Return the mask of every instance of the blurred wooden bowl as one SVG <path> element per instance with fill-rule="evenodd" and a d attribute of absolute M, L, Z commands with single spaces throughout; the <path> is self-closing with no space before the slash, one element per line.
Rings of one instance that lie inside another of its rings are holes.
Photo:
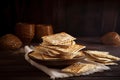
<path fill-rule="evenodd" d="M 101 37 L 101 42 L 104 44 L 109 45 L 120 46 L 120 37 L 118 33 L 116 32 L 109 32 L 107 33 Z"/>
<path fill-rule="evenodd" d="M 35 25 L 34 24 L 22 23 L 17 23 L 15 28 L 15 32 L 17 36 L 21 39 L 24 44 L 29 44 L 32 40 L 34 38 L 35 32 Z"/>
<path fill-rule="evenodd" d="M 38 41 L 41 41 L 41 37 L 53 34 L 53 29 L 52 25 L 43 24 L 39 24 L 35 26 L 35 36 Z"/>
<path fill-rule="evenodd" d="M 36 62 L 47 66 L 50 67 L 60 67 L 58 68 L 62 67 L 60 68 L 67 66 L 68 66 L 76 62 L 83 61 L 83 59 L 86 57 L 83 57 L 85 56 L 76 58 L 70 59 L 60 59 L 62 58 L 55 59 L 51 59 L 47 60 L 49 59 L 45 60 L 39 59 L 35 57 L 33 56 L 35 55 L 30 56 L 32 55 L 29 55 L 30 58 Z"/>
<path fill-rule="evenodd" d="M 0 38 L 0 48 L 3 49 L 8 49 L 12 50 L 19 49 L 22 45 L 22 43 L 20 39 L 16 36 L 12 34 L 7 34 L 3 36 Z"/>

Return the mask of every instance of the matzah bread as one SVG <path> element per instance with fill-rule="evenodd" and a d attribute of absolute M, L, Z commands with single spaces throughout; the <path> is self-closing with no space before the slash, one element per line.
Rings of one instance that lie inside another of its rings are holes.
<path fill-rule="evenodd" d="M 84 51 L 84 52 L 92 54 L 98 54 L 98 55 L 102 54 L 106 54 L 106 55 L 110 53 L 106 51 L 104 51 L 92 50 L 88 50 Z"/>
<path fill-rule="evenodd" d="M 73 45 L 67 48 L 62 48 L 58 46 L 47 46 L 43 45 L 45 46 L 42 45 L 43 47 L 48 48 L 52 50 L 56 51 L 60 53 L 60 57 L 66 59 L 71 59 L 77 55 L 79 54 L 78 51 L 86 47 L 82 45 L 76 45 L 78 44 L 74 45 Z"/>
<path fill-rule="evenodd" d="M 55 45 L 55 46 L 59 46 L 65 48 L 75 44 L 77 43 L 74 41 L 69 41 L 64 43 L 63 43 L 59 45 Z M 48 42 L 44 41 L 39 45 L 53 46 L 54 46 L 54 45 Z"/>
<path fill-rule="evenodd" d="M 105 66 L 108 65 L 116 65 L 118 64 L 114 62 L 120 60 L 120 58 L 110 55 L 109 52 L 93 50 L 89 50 L 83 49 L 87 47 L 86 46 L 78 44 L 75 43 L 75 38 L 63 32 L 62 33 L 54 34 L 55 35 L 46 36 L 42 37 L 43 41 L 40 45 L 34 47 L 33 53 L 32 51 L 29 55 L 29 56 L 34 58 L 37 59 L 39 60 L 37 61 L 43 61 L 38 63 L 42 64 L 44 61 L 43 65 L 46 65 L 47 62 L 48 63 L 51 65 L 56 65 L 57 62 L 59 66 L 62 65 L 66 66 L 66 65 L 68 66 L 62 69 L 57 70 L 61 75 L 62 77 L 66 77 L 62 74 L 66 74 L 65 75 L 68 76 L 67 74 L 69 74 L 73 76 L 88 75 L 96 72 L 100 72 L 105 70 L 109 70 L 110 69 L 109 66 Z M 55 70 L 57 69 L 52 69 L 48 71 L 46 71 L 46 73 L 51 72 L 49 73 L 53 74 L 53 70 Z M 55 75 L 59 75 L 55 72 L 54 73 Z M 47 69 L 45 68 L 46 69 L 41 69 L 43 70 Z M 45 60 L 46 62 L 45 64 Z M 50 63 L 51 62 L 53 63 Z"/>
<path fill-rule="evenodd" d="M 85 56 L 87 60 L 93 61 L 101 63 L 110 62 L 114 61 L 113 60 L 105 58 L 102 58 L 96 57 L 90 54 L 86 54 L 85 52 Z"/>
<path fill-rule="evenodd" d="M 92 62 L 88 63 L 90 62 L 86 63 L 77 62 L 67 67 L 62 69 L 61 71 L 68 73 L 71 73 L 77 76 L 84 75 L 88 75 L 96 72 L 100 72 L 105 70 L 109 70 L 110 68 L 109 67 L 102 64 L 96 63 L 90 63 Z"/>
<path fill-rule="evenodd" d="M 81 74 L 89 71 L 97 67 L 95 66 L 97 65 L 86 63 L 77 63 L 79 62 L 75 63 L 61 70 L 64 72 L 76 74 Z"/>
<path fill-rule="evenodd" d="M 40 53 L 34 52 L 33 52 L 29 54 L 29 56 L 39 60 L 50 60 L 53 59 L 51 60 L 56 59 L 60 59 L 58 57 L 54 57 Z"/>
<path fill-rule="evenodd" d="M 44 43 L 44 41 L 52 45 L 62 45 L 66 43 L 67 42 L 75 40 L 76 38 L 71 36 L 71 35 L 68 34 L 64 32 L 60 32 L 62 33 L 57 33 L 52 35 L 44 36 L 42 37 L 43 41 Z"/>
<path fill-rule="evenodd" d="M 109 54 L 106 52 L 100 51 L 96 51 L 88 50 L 84 52 L 94 57 L 101 59 L 106 59 L 104 58 L 108 59 L 118 61 L 120 60 L 120 58 Z"/>
<path fill-rule="evenodd" d="M 38 53 L 45 54 L 51 56 L 56 56 L 60 54 L 60 53 L 54 50 L 50 49 L 46 47 L 40 46 L 38 46 L 34 48 L 34 51 Z"/>
<path fill-rule="evenodd" d="M 58 46 L 48 46 L 40 45 L 46 48 L 48 48 L 56 51 L 63 52 L 63 54 L 64 55 L 68 55 L 66 54 L 64 54 L 65 53 L 71 53 L 78 52 L 80 50 L 85 48 L 86 46 L 75 44 L 76 45 L 72 45 L 67 48 L 62 48 Z M 62 54 L 62 53 L 61 52 L 61 54 Z"/>
<path fill-rule="evenodd" d="M 83 51 L 82 50 L 77 52 L 78 53 L 75 57 L 75 58 L 84 57 L 85 57 L 85 55 Z"/>
<path fill-rule="evenodd" d="M 101 64 L 108 65 L 119 65 L 117 63 L 113 62 L 105 62 L 107 63 L 103 63 Z"/>

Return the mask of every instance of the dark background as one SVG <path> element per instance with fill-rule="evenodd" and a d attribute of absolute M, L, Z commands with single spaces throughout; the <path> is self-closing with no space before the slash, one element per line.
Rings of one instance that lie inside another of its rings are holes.
<path fill-rule="evenodd" d="M 0 1 L 1 6 L 1 10 L 0 19 L 1 19 L 0 24 L 1 24 L 0 29 L 0 36 L 1 36 L 8 33 L 14 33 L 15 24 L 19 22 L 24 22 L 38 24 L 51 24 L 53 25 L 54 33 L 64 31 L 74 36 L 87 36 L 91 37 L 96 36 L 100 36 L 106 33 L 111 31 L 115 31 L 119 33 L 120 35 L 120 1 L 118 0 L 2 0 L 4 1 Z"/>

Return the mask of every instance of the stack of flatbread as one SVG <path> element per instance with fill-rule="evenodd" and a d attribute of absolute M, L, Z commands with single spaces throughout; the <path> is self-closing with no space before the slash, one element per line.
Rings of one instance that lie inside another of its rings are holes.
<path fill-rule="evenodd" d="M 107 70 L 110 68 L 105 65 L 116 65 L 115 61 L 119 61 L 120 59 L 120 58 L 112 55 L 111 56 L 109 52 L 93 50 L 85 50 L 83 49 L 87 47 L 86 46 L 78 44 L 77 45 L 75 41 L 76 39 L 76 38 L 64 32 L 60 32 L 62 33 L 53 34 L 48 36 L 43 36 L 42 38 L 43 42 L 39 45 L 34 47 L 34 52 L 33 52 L 30 54 L 29 55 L 34 57 L 38 59 L 44 60 L 57 59 L 64 59 L 64 60 L 68 59 L 72 59 L 76 57 L 78 58 L 83 56 L 85 57 L 83 61 L 81 62 L 76 62 L 71 65 L 66 67 L 61 70 L 62 72 L 69 73 L 76 75 L 85 75 L 96 72 L 101 71 Z"/>
<path fill-rule="evenodd" d="M 40 45 L 36 46 L 35 45 L 34 51 L 31 55 L 30 53 L 31 57 L 33 55 L 37 57 L 35 58 L 44 59 L 42 60 L 47 59 L 74 59 L 72 58 L 77 57 L 81 55 L 81 53 L 79 51 L 85 48 L 85 46 L 79 44 L 79 45 L 75 43 L 77 42 L 73 41 L 77 39 L 68 34 L 64 32 L 60 32 L 62 33 L 52 34 L 54 35 L 44 36 L 42 37 L 43 41 Z"/>

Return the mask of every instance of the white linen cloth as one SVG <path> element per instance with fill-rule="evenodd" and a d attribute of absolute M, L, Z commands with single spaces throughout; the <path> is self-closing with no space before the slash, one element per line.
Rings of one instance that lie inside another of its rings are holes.
<path fill-rule="evenodd" d="M 109 67 L 102 64 L 90 62 L 97 65 L 98 66 L 94 69 L 87 72 L 80 74 L 76 74 L 78 75 L 74 74 L 61 72 L 60 69 L 55 69 L 49 68 L 46 66 L 36 62 L 29 58 L 28 54 L 33 51 L 33 49 L 26 45 L 24 48 L 25 52 L 25 60 L 27 61 L 33 66 L 44 72 L 48 75 L 49 75 L 51 79 L 60 78 L 62 78 L 74 76 L 87 75 L 91 74 L 95 72 L 100 72 L 105 70 L 109 70 L 110 68 Z"/>

